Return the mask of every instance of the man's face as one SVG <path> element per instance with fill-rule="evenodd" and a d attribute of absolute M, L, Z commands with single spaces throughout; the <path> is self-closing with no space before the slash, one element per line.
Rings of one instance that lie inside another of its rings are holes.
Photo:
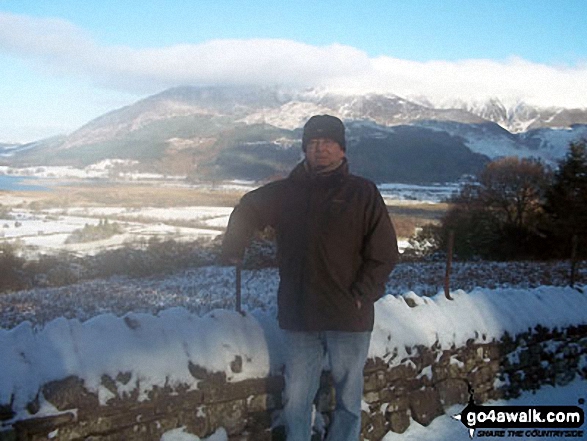
<path fill-rule="evenodd" d="M 305 157 L 308 164 L 312 169 L 322 169 L 338 163 L 345 157 L 345 153 L 339 143 L 329 138 L 314 138 L 309 140 L 306 146 Z"/>

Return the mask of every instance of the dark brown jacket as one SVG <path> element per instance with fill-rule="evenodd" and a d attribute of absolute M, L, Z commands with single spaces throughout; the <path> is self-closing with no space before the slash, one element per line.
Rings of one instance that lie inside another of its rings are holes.
<path fill-rule="evenodd" d="M 372 181 L 350 174 L 346 162 L 328 175 L 316 175 L 308 172 L 302 162 L 293 170 L 288 178 L 268 184 L 246 194 L 231 214 L 223 245 L 223 255 L 225 259 L 242 257 L 245 248 L 254 232 L 268 225 L 274 227 L 276 232 L 280 281 L 278 293 L 278 315 L 280 328 L 298 331 L 369 331 L 373 329 L 374 313 L 373 303 L 384 294 L 385 284 L 398 259 L 396 235 L 380 193 Z M 361 303 L 361 308 L 357 307 L 357 298 Z"/>

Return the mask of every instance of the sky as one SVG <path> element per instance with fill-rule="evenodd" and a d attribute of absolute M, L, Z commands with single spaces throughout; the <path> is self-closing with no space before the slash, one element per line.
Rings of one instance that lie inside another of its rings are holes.
<path fill-rule="evenodd" d="M 125 106 L 170 87 L 185 85 L 278 85 L 296 87 L 317 87 L 344 93 L 388 93 L 404 97 L 425 96 L 438 105 L 455 100 L 481 100 L 496 96 L 509 105 L 521 100 L 540 106 L 587 107 L 587 28 L 583 23 L 587 12 L 587 2 L 580 0 L 545 1 L 541 0 L 387 0 L 361 1 L 345 0 L 251 1 L 193 0 L 125 0 L 78 1 L 74 0 L 0 0 L 0 142 L 27 142 L 72 131 L 101 114 Z"/>

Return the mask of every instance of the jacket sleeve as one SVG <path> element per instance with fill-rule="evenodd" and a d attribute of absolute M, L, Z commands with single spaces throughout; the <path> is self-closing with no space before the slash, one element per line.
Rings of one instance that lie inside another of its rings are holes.
<path fill-rule="evenodd" d="M 231 214 L 229 220 L 226 232 L 223 238 L 221 260 L 227 264 L 234 260 L 242 260 L 245 250 L 249 243 L 254 233 L 263 229 L 269 225 L 274 225 L 277 211 L 277 206 L 279 186 L 274 183 L 263 186 L 244 195 Z"/>
<path fill-rule="evenodd" d="M 399 254 L 396 233 L 390 219 L 384 202 L 378 190 L 373 183 L 372 195 L 370 199 L 370 203 L 365 214 L 365 232 L 362 250 L 362 264 L 352 288 L 353 295 L 360 300 L 374 302 L 384 295 L 386 283 L 391 272 L 399 261 Z"/>

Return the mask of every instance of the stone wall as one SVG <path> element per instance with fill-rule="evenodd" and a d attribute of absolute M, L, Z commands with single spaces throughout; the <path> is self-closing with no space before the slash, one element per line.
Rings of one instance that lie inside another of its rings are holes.
<path fill-rule="evenodd" d="M 465 346 L 442 349 L 439 345 L 406 348 L 408 356 L 402 359 L 396 355 L 387 360 L 369 360 L 365 369 L 365 386 L 363 420 L 363 437 L 370 441 L 380 440 L 388 431 L 404 432 L 412 420 L 426 426 L 453 405 L 468 402 L 471 387 L 477 404 L 492 399 L 517 397 L 522 391 L 536 389 L 543 385 L 565 385 L 578 376 L 587 379 L 587 325 L 552 330 L 539 327 L 517 336 L 504 335 L 499 341 L 470 340 Z M 8 429 L 0 433 L 0 440 L 41 440 L 48 439 L 71 440 L 158 440 L 166 431 L 183 426 L 190 432 L 204 439 L 220 427 L 225 428 L 231 441 L 262 441 L 283 438 L 283 429 L 278 427 L 271 431 L 272 422 L 281 407 L 283 378 L 279 376 L 232 383 L 226 381 L 225 373 L 210 373 L 194 365 L 189 365 L 191 374 L 200 381 L 197 390 L 162 388 L 152 389 L 147 400 L 138 401 L 138 393 L 118 397 L 116 383 L 129 382 L 130 375 L 121 372 L 116 378 L 102 377 L 102 383 L 117 397 L 100 406 L 98 396 L 85 388 L 82 379 L 71 377 L 47 384 L 39 392 L 59 413 L 50 416 L 34 417 L 40 410 L 39 398 L 28 405 L 32 418 L 15 421 L 10 403 L 0 404 L 0 419 Z M 334 405 L 334 394 L 329 376 L 324 374 L 316 401 L 320 417 L 318 427 L 326 428 Z M 237 373 L 241 365 L 237 357 L 230 367 Z"/>

